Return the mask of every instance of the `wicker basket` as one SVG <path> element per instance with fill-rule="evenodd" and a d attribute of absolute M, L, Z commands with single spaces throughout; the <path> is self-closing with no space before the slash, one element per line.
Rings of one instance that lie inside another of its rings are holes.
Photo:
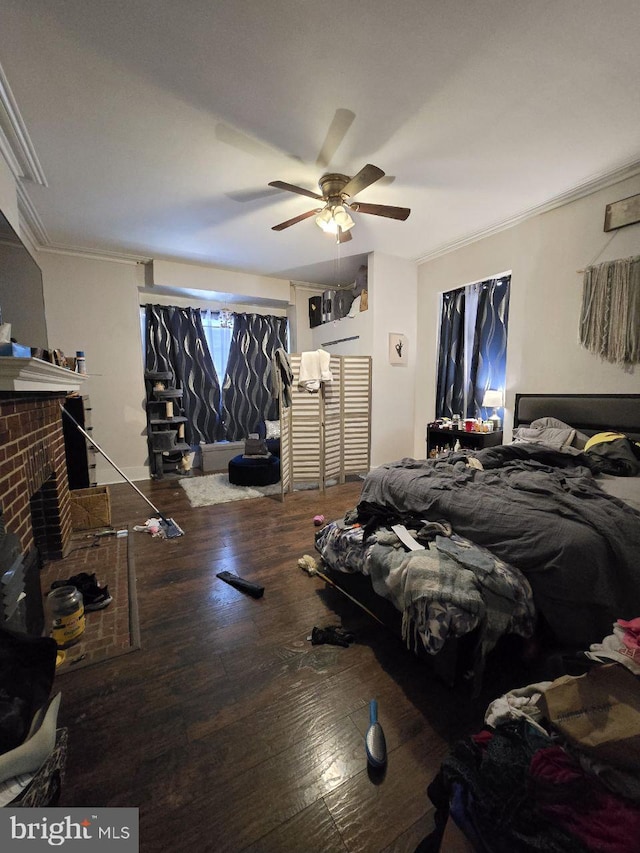
<path fill-rule="evenodd" d="M 108 486 L 99 486 L 90 488 L 70 491 L 72 529 L 77 530 L 84 530 L 111 526 L 110 494 Z"/>

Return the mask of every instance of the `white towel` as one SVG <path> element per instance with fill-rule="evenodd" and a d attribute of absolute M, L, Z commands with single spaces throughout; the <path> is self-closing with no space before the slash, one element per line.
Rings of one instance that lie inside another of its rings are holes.
<path fill-rule="evenodd" d="M 320 370 L 320 378 L 322 382 L 333 382 L 333 377 L 330 368 L 330 360 L 331 356 L 329 352 L 319 349 L 317 352 L 319 358 Z"/>
<path fill-rule="evenodd" d="M 320 361 L 318 351 L 308 351 L 301 354 L 300 368 L 299 372 L 298 385 L 308 391 L 317 391 L 320 386 L 321 374 Z"/>
<path fill-rule="evenodd" d="M 298 381 L 298 385 L 310 392 L 318 391 L 322 382 L 332 382 L 333 378 L 330 368 L 330 353 L 318 348 L 318 351 L 309 351 L 301 353 L 300 369 Z"/>

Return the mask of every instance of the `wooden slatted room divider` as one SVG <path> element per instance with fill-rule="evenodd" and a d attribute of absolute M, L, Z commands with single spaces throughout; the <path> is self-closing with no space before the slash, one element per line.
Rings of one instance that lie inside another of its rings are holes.
<path fill-rule="evenodd" d="M 283 389 L 279 388 L 281 435 L 281 481 L 282 497 L 287 492 L 292 492 L 297 484 L 316 484 L 322 491 L 330 481 L 344 483 L 346 475 L 368 473 L 370 463 L 371 357 L 331 355 L 330 368 L 333 378 L 332 383 L 322 383 L 318 392 L 310 392 L 298 386 L 301 354 L 291 354 L 289 358 L 294 379 L 290 391 L 291 405 L 285 405 Z"/>

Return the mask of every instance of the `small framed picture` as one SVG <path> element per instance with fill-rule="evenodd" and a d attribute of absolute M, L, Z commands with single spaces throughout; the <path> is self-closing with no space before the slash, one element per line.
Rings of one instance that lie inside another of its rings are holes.
<path fill-rule="evenodd" d="M 402 365 L 407 364 L 408 358 L 408 342 L 407 338 L 404 334 L 396 333 L 389 333 L 389 363 L 393 365 Z"/>
<path fill-rule="evenodd" d="M 640 194 L 638 194 L 607 205 L 605 209 L 605 216 L 604 231 L 606 232 L 640 222 Z"/>

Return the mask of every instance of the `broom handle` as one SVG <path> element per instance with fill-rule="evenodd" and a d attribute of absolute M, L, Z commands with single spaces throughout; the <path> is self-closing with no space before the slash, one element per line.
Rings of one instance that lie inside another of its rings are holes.
<path fill-rule="evenodd" d="M 330 578 L 320 571 L 316 569 L 315 574 L 322 579 L 328 584 L 339 591 L 355 604 L 367 613 L 371 617 L 380 624 L 386 627 L 385 623 L 364 605 L 359 601 L 353 597 L 337 584 L 333 582 Z"/>
<path fill-rule="evenodd" d="M 82 434 L 103 456 L 123 478 L 129 485 L 133 487 L 143 500 L 164 520 L 164 516 L 158 509 L 141 491 L 124 473 L 118 466 L 98 444 L 83 428 L 67 410 L 60 404 L 61 410 L 75 425 Z"/>

